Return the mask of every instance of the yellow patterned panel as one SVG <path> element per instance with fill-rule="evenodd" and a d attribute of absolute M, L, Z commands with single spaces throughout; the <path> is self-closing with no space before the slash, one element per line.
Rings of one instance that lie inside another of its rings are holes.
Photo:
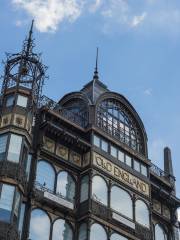
<path fill-rule="evenodd" d="M 68 160 L 68 148 L 62 145 L 58 144 L 56 148 L 56 155 L 59 155 L 57 156 L 64 158 L 62 159 Z"/>

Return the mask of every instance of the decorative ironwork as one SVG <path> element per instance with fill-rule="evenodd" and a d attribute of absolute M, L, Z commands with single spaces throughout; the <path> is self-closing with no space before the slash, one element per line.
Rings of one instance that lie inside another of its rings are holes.
<path fill-rule="evenodd" d="M 137 126 L 130 113 L 117 101 L 113 99 L 109 99 L 102 101 L 99 105 L 97 111 L 97 126 L 101 128 L 106 132 L 111 135 L 115 138 L 126 144 L 133 149 L 139 152 L 144 154 L 144 150 L 143 141 L 141 136 L 140 131 Z"/>
<path fill-rule="evenodd" d="M 168 174 L 157 166 L 155 164 L 151 163 L 151 165 L 150 170 L 156 175 L 160 177 L 164 177 L 167 178 L 168 176 Z"/>
<path fill-rule="evenodd" d="M 88 122 L 88 113 L 82 109 L 80 107 L 79 110 L 76 106 L 76 110 L 73 106 L 69 107 L 65 106 L 66 107 L 62 107 L 56 102 L 44 95 L 40 98 L 39 104 L 39 108 L 43 107 L 47 107 L 47 108 L 52 110 L 56 112 L 61 115 L 61 116 L 74 123 L 80 126 L 85 127 L 87 126 Z"/>
<path fill-rule="evenodd" d="M 4 222 L 0 222 L 0 239 L 3 240 L 18 240 L 20 239 L 19 236 L 16 225 L 12 224 L 9 224 Z"/>
<path fill-rule="evenodd" d="M 136 224 L 135 232 L 136 236 L 140 239 L 147 240 L 152 240 L 152 235 L 151 231 L 147 228 L 145 228 L 142 226 L 138 224 Z"/>
<path fill-rule="evenodd" d="M 15 180 L 25 188 L 23 189 L 25 189 L 27 185 L 26 176 L 25 169 L 24 171 L 23 167 L 19 166 L 20 165 L 12 162 L 6 161 L 0 161 L 0 169 L 1 169 L 0 173 L 0 177 L 6 177 L 11 178 Z"/>

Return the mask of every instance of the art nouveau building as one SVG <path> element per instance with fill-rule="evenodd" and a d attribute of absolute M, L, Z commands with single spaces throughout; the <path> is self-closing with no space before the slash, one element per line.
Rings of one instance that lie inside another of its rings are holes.
<path fill-rule="evenodd" d="M 22 53 L 7 55 L 1 94 L 0 152 L 0 240 L 120 240 L 178 240 L 178 226 L 176 211 L 180 205 L 180 201 L 176 196 L 171 154 L 169 147 L 164 149 L 164 170 L 161 170 L 148 159 L 147 137 L 145 128 L 137 112 L 126 98 L 119 93 L 111 92 L 99 79 L 96 65 L 93 80 L 86 85 L 78 92 L 73 92 L 66 95 L 57 103 L 42 95 L 41 92 L 46 70 L 40 59 L 40 55 L 33 53 L 32 27 L 29 36 L 24 43 Z"/>

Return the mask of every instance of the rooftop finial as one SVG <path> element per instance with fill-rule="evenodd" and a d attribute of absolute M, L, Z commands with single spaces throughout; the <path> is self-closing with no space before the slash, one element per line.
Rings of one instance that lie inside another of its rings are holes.
<path fill-rule="evenodd" d="M 33 18 L 31 25 L 28 38 L 27 39 L 25 42 L 26 42 L 25 45 L 25 50 L 26 56 L 27 58 L 29 54 L 33 47 L 33 41 L 32 36 L 33 32 L 34 20 Z"/>
<path fill-rule="evenodd" d="M 98 64 L 99 50 L 97 46 L 96 59 L 96 64 L 94 74 L 93 80 L 94 78 L 94 80 L 99 79 L 98 72 Z"/>

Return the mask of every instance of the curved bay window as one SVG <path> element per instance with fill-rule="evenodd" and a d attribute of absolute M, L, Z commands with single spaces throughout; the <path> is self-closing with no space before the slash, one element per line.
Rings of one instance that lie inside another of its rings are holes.
<path fill-rule="evenodd" d="M 128 192 L 116 186 L 113 186 L 111 189 L 111 208 L 116 211 L 125 216 L 126 216 L 131 219 L 133 218 L 133 206 L 131 197 Z"/>
<path fill-rule="evenodd" d="M 79 99 L 73 99 L 66 103 L 65 103 L 60 111 L 61 114 L 68 119 L 73 122 L 81 126 L 82 127 L 86 127 L 88 124 L 88 113 L 87 106 L 83 100 Z"/>
<path fill-rule="evenodd" d="M 15 186 L 7 184 L 0 184 L 0 221 L 9 222 L 7 223 L 13 222 L 18 223 L 19 218 L 19 214 L 21 197 L 20 193 L 19 193 L 15 187 Z"/>
<path fill-rule="evenodd" d="M 97 110 L 97 126 L 101 128 L 117 139 L 126 144 L 133 149 L 143 154 L 144 154 L 144 149 L 142 137 L 139 129 L 132 116 L 131 115 L 120 102 L 113 99 L 106 99 L 99 104 Z"/>
<path fill-rule="evenodd" d="M 71 226 L 66 221 L 62 219 L 59 219 L 55 221 L 53 225 L 52 240 L 72 240 L 73 238 L 73 232 Z"/>
<path fill-rule="evenodd" d="M 90 233 L 90 240 L 107 240 L 107 234 L 104 228 L 105 227 L 103 227 L 99 224 L 95 223 L 91 226 Z"/>
<path fill-rule="evenodd" d="M 45 240 L 49 240 L 50 230 L 50 223 L 51 225 L 50 219 L 46 212 L 40 209 L 36 209 L 31 212 L 30 228 L 29 239 L 36 240 L 42 239 Z"/>
<path fill-rule="evenodd" d="M 158 224 L 156 224 L 155 227 L 155 240 L 167 240 L 167 235 L 162 227 Z"/>
<path fill-rule="evenodd" d="M 116 233 L 113 233 L 110 238 L 110 240 L 129 240 L 125 237 L 123 237 L 123 236 Z"/>
<path fill-rule="evenodd" d="M 59 173 L 57 179 L 56 193 L 60 195 L 67 200 L 71 202 L 74 202 L 75 196 L 75 182 L 69 173 L 65 171 L 63 171 Z"/>
<path fill-rule="evenodd" d="M 145 226 L 145 227 L 149 228 L 149 210 L 147 206 L 144 202 L 145 201 L 139 200 L 137 200 L 135 204 L 135 212 L 136 222 L 140 224 Z"/>
<path fill-rule="evenodd" d="M 94 200 L 99 202 L 105 205 L 107 205 L 107 197 L 108 191 L 106 181 L 101 177 L 96 175 L 96 176 L 93 177 L 92 182 L 92 197 Z"/>
<path fill-rule="evenodd" d="M 55 176 L 55 172 L 52 166 L 52 165 L 45 161 L 39 161 L 37 167 L 37 172 L 36 181 L 42 186 L 43 186 L 48 189 L 54 191 Z"/>

